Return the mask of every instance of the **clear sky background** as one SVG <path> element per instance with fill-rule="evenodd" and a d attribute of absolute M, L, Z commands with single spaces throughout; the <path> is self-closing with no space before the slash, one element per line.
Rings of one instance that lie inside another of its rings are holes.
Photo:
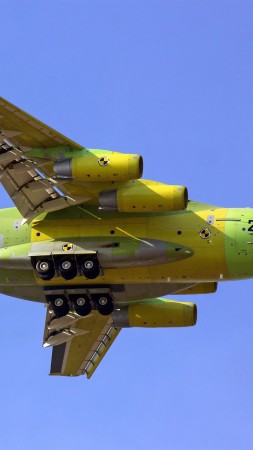
<path fill-rule="evenodd" d="M 0 95 L 86 147 L 110 149 L 126 152 L 140 152 L 145 159 L 144 177 L 168 183 L 186 185 L 192 199 L 220 206 L 252 206 L 253 138 L 253 3 L 244 1 L 88 1 L 0 1 L 1 33 Z M 1 360 L 0 387 L 0 449 L 41 449 L 148 450 L 253 450 L 253 280 L 220 284 L 216 295 L 188 297 L 187 301 L 197 301 L 199 313 L 197 326 L 189 329 L 123 330 L 90 381 L 84 377 L 72 378 L 48 377 L 51 350 L 41 348 L 46 309 L 41 305 L 1 296 L 0 356 Z M 13 206 L 11 201 L 1 187 L 1 207 Z"/>

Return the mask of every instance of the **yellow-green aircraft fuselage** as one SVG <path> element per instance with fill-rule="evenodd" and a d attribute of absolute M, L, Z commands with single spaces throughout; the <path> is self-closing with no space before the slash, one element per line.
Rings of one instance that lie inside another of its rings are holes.
<path fill-rule="evenodd" d="M 142 179 L 143 161 L 140 155 L 119 153 L 111 151 L 85 149 L 0 97 L 0 180 L 16 207 L 0 210 L 0 293 L 48 304 L 43 346 L 53 346 L 51 374 L 73 376 L 85 373 L 90 377 L 121 329 L 128 326 L 147 327 L 171 327 L 196 325 L 197 311 L 195 304 L 160 298 L 167 295 L 207 294 L 215 292 L 219 282 L 253 278 L 253 209 L 236 209 L 216 207 L 188 200 L 187 188 Z"/>
<path fill-rule="evenodd" d="M 15 296 L 45 302 L 43 291 L 48 286 L 62 286 L 63 281 L 61 277 L 55 277 L 46 282 L 36 276 L 36 272 L 31 263 L 31 258 L 40 255 L 48 256 L 52 253 L 72 256 L 81 251 L 90 249 L 99 253 L 101 262 L 104 268 L 95 279 L 85 280 L 81 274 L 65 282 L 68 286 L 85 285 L 136 285 L 137 295 L 132 291 L 118 299 L 118 303 L 143 300 L 166 294 L 207 293 L 216 291 L 214 285 L 219 281 L 253 278 L 253 210 L 249 208 L 237 209 L 213 207 L 190 201 L 186 210 L 177 212 L 137 214 L 96 211 L 95 208 L 71 207 L 65 210 L 49 214 L 28 224 L 21 225 L 22 218 L 16 208 L 5 209 L 0 212 L 0 237 L 1 241 L 0 258 L 0 288 L 2 292 Z"/>

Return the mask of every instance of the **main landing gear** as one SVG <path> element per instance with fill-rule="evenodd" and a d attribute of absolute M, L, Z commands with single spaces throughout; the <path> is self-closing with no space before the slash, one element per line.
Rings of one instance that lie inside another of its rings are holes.
<path fill-rule="evenodd" d="M 103 315 L 109 315 L 113 312 L 114 306 L 113 308 L 113 303 L 110 295 L 108 294 L 93 294 L 93 301 L 95 302 L 98 312 Z"/>
<path fill-rule="evenodd" d="M 104 294 L 91 294 L 90 296 L 87 294 L 71 294 L 67 296 L 63 294 L 57 295 L 48 295 L 47 299 L 53 311 L 57 318 L 65 316 L 72 308 L 79 316 L 86 316 L 90 314 L 92 310 L 92 305 L 100 314 L 105 316 L 109 315 L 113 312 L 114 308 L 113 304 L 113 300 L 109 292 Z"/>
<path fill-rule="evenodd" d="M 45 257 L 33 262 L 37 275 L 40 279 L 49 281 L 54 277 L 58 275 L 67 280 L 73 279 L 78 275 L 83 275 L 87 279 L 94 279 L 98 277 L 100 273 L 100 268 L 97 256 L 93 254 L 91 255 L 63 256 Z"/>
<path fill-rule="evenodd" d="M 52 279 L 55 273 L 54 264 L 52 260 L 46 259 L 42 259 L 37 262 L 35 267 L 36 267 L 37 274 L 39 277 L 40 278 L 44 280 L 48 280 Z"/>

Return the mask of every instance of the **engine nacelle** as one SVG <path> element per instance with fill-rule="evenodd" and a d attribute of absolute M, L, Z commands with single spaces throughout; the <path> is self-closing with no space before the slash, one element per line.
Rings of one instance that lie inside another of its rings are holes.
<path fill-rule="evenodd" d="M 179 302 L 163 299 L 157 299 L 150 302 L 133 304 L 119 310 L 115 310 L 112 315 L 114 326 L 119 327 L 182 327 L 195 325 L 197 321 L 197 308 L 195 304 L 186 302 Z"/>
<path fill-rule="evenodd" d="M 145 180 L 137 180 L 126 184 L 124 187 L 117 189 L 100 192 L 99 199 L 101 209 L 113 210 L 117 210 L 120 212 L 151 212 L 174 211 L 184 210 L 187 206 L 188 202 L 188 192 L 185 186 L 169 185 L 153 181 Z"/>
<path fill-rule="evenodd" d="M 84 155 L 78 156 L 58 161 L 54 164 L 54 169 L 57 179 L 73 179 L 81 181 L 125 181 L 138 179 L 142 176 L 143 168 L 143 160 L 141 156 L 136 154 L 124 154 L 117 152 L 93 150 L 95 151 L 89 151 Z"/>

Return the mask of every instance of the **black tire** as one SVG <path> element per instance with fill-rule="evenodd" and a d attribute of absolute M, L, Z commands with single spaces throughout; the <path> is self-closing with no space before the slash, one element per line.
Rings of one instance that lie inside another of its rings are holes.
<path fill-rule="evenodd" d="M 58 269 L 60 273 L 60 274 L 64 279 L 69 280 L 75 278 L 77 275 L 77 269 L 75 260 L 68 257 L 66 257 L 59 260 L 58 265 Z"/>
<path fill-rule="evenodd" d="M 52 260 L 48 259 L 42 259 L 38 261 L 37 260 L 36 266 L 35 266 L 38 277 L 39 277 L 44 280 L 49 280 L 53 278 L 55 274 L 54 265 Z"/>
<path fill-rule="evenodd" d="M 85 316 L 89 315 L 92 309 L 91 303 L 89 298 L 88 295 L 82 294 L 78 295 L 72 295 L 70 299 L 72 302 L 76 313 L 81 316 Z"/>
<path fill-rule="evenodd" d="M 113 312 L 114 308 L 112 297 L 111 298 L 110 294 L 93 294 L 92 299 L 95 303 L 98 311 L 101 315 L 109 315 Z"/>
<path fill-rule="evenodd" d="M 64 295 L 61 295 L 57 296 L 52 296 L 49 301 L 50 301 L 50 304 L 57 318 L 59 318 L 65 316 L 69 311 L 69 305 L 67 299 Z"/>
<path fill-rule="evenodd" d="M 48 281 L 52 279 L 52 276 L 46 275 L 38 274 L 38 277 L 43 280 Z"/>
<path fill-rule="evenodd" d="M 97 278 L 100 272 L 100 269 L 97 257 L 92 256 L 90 257 L 86 257 L 82 259 L 81 264 L 81 268 L 84 276 L 88 279 L 93 279 Z"/>

